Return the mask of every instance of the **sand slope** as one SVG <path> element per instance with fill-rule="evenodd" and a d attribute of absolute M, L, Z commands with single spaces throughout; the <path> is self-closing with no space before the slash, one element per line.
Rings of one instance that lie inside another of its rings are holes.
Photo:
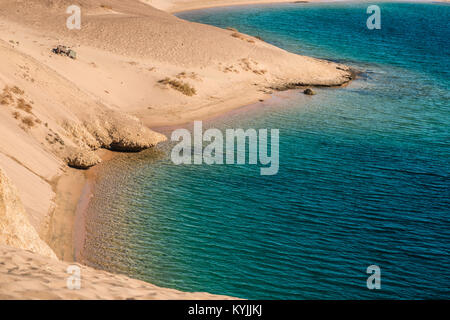
<path fill-rule="evenodd" d="M 26 216 L 23 206 L 18 196 L 16 188 L 11 183 L 8 177 L 7 178 L 0 168 L 0 244 L 5 244 L 19 248 L 23 248 L 38 253 L 56 260 L 56 256 L 46 243 L 40 239 L 36 231 L 30 223 Z"/>

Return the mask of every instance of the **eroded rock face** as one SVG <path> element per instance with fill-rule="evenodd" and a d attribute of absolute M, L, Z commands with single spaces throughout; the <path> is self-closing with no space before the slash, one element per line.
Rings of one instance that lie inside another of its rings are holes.
<path fill-rule="evenodd" d="M 56 255 L 45 242 L 41 240 L 38 234 L 29 221 L 26 216 L 25 210 L 20 200 L 16 189 L 0 167 L 0 245 L 6 245 L 27 250 L 55 259 L 57 259 Z"/>
<path fill-rule="evenodd" d="M 83 122 L 87 130 L 87 131 L 91 133 L 99 143 L 101 147 L 115 151 L 130 152 L 137 152 L 154 146 L 158 143 L 167 140 L 165 136 L 159 133 L 153 131 L 144 126 L 137 118 L 124 114 L 113 112 L 105 112 L 96 119 Z"/>
<path fill-rule="evenodd" d="M 87 169 L 101 162 L 101 160 L 99 156 L 94 153 L 96 152 L 86 149 L 84 150 L 80 149 L 76 149 L 74 148 L 69 151 L 69 154 L 66 159 L 67 159 L 67 163 L 70 167 L 78 169 Z"/>
<path fill-rule="evenodd" d="M 81 122 L 70 121 L 66 120 L 61 123 L 61 127 L 65 130 L 65 135 L 70 141 L 65 148 L 65 162 L 71 167 L 79 169 L 87 169 L 101 162 L 100 157 L 93 152 L 100 148 L 124 152 L 137 152 L 154 146 L 158 143 L 167 139 L 164 135 L 153 131 L 144 126 L 141 121 L 134 117 L 126 114 L 112 111 L 99 111 L 97 115 L 87 117 L 81 116 Z"/>

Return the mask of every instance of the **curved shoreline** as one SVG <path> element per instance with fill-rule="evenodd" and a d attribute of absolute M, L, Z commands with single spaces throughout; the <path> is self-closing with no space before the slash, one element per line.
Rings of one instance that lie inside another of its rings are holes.
<path fill-rule="evenodd" d="M 279 92 L 287 91 L 292 92 L 308 87 L 324 87 L 337 88 L 346 86 L 357 77 L 357 70 L 350 69 L 351 77 L 347 80 L 338 85 L 308 85 L 301 83 L 286 83 L 274 88 L 272 93 L 262 95 L 258 93 L 248 93 L 247 96 L 240 96 L 211 105 L 207 108 L 199 108 L 198 112 L 194 115 L 191 114 L 192 119 L 186 118 L 180 121 L 180 119 L 174 119 L 173 122 L 155 123 L 150 123 L 149 128 L 158 132 L 167 133 L 171 130 L 178 128 L 190 123 L 194 120 L 213 121 L 218 118 L 226 117 L 229 114 L 244 112 L 250 108 L 254 108 L 261 103 L 271 99 L 275 95 Z M 83 187 L 80 191 L 76 206 L 76 210 L 73 217 L 72 227 L 73 233 L 71 247 L 73 254 L 73 261 L 82 263 L 81 259 L 85 240 L 86 219 L 91 198 L 94 196 L 96 183 L 101 166 L 108 165 L 107 162 L 116 156 L 118 153 L 102 149 L 97 152 L 102 160 L 101 163 L 85 171 L 84 175 L 85 177 Z M 291 3 L 294 1 L 282 1 L 278 2 L 268 1 L 267 4 L 287 3 Z M 258 4 L 258 2 L 245 3 L 245 5 Z M 231 4 L 226 4 L 225 8 Z M 216 6 L 207 6 L 210 7 L 218 7 Z"/>

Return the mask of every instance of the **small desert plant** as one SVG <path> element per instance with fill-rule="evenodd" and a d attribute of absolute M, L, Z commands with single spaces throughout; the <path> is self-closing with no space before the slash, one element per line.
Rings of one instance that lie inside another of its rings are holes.
<path fill-rule="evenodd" d="M 12 114 L 15 119 L 19 119 L 20 117 L 20 113 L 16 111 L 14 112 L 12 112 Z"/>
<path fill-rule="evenodd" d="M 240 34 L 236 32 L 235 32 L 231 34 L 231 36 L 236 38 L 243 39 L 243 36 Z"/>
<path fill-rule="evenodd" d="M 11 94 L 11 89 L 7 86 L 5 86 L 1 95 L 0 96 L 0 104 L 5 105 L 9 104 L 13 102 L 13 97 Z"/>
<path fill-rule="evenodd" d="M 27 117 L 22 118 L 22 123 L 29 128 L 33 127 L 35 124 L 34 120 L 31 116 L 27 116 Z"/>
<path fill-rule="evenodd" d="M 11 88 L 10 91 L 15 94 L 19 95 L 23 95 L 24 93 L 24 91 L 18 87 L 16 86 L 15 86 Z"/>
<path fill-rule="evenodd" d="M 28 113 L 32 113 L 31 110 L 32 110 L 32 106 L 30 104 L 26 103 L 24 99 L 21 98 L 17 100 L 17 108 L 22 110 Z"/>
<path fill-rule="evenodd" d="M 9 104 L 9 100 L 7 98 L 3 96 L 1 96 L 0 103 L 1 105 L 5 105 Z"/>
<path fill-rule="evenodd" d="M 199 80 L 198 75 L 194 72 L 186 73 L 188 72 L 183 71 L 176 75 L 176 78 L 181 79 L 189 78 L 195 80 Z"/>
<path fill-rule="evenodd" d="M 167 78 L 157 81 L 162 84 L 168 85 L 172 88 L 188 96 L 192 96 L 196 94 L 196 89 L 187 83 L 174 79 L 169 79 L 171 78 L 165 77 Z"/>

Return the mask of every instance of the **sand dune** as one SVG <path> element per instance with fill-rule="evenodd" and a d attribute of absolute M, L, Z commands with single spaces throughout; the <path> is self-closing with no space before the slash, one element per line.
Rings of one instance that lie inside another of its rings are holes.
<path fill-rule="evenodd" d="M 267 97 L 277 88 L 310 85 L 330 86 L 343 84 L 351 80 L 352 74 L 346 66 L 293 54 L 234 30 L 225 30 L 182 20 L 137 0 L 80 0 L 82 15 L 81 31 L 66 29 L 66 8 L 74 3 L 70 0 L 0 0 L 0 136 L 0 168 L 17 190 L 18 200 L 25 210 L 17 209 L 17 222 L 26 219 L 36 235 L 31 238 L 23 237 L 25 223 L 10 223 L 11 211 L 5 212 L 0 206 L 0 226 L 3 222 L 8 231 L 0 239 L 0 245 L 8 245 L 52 256 L 39 242 L 44 239 L 59 259 L 73 260 L 72 244 L 76 202 L 80 195 L 85 175 L 67 167 L 87 167 L 100 161 L 99 153 L 101 148 L 120 151 L 136 151 L 153 146 L 166 138 L 148 128 L 177 124 L 213 116 Z M 50 50 L 59 44 L 68 45 L 77 52 L 77 59 L 55 54 Z M 32 284 L 43 291 L 54 289 L 43 284 Z M 5 295 L 12 284 L 5 287 L 1 284 L 0 295 Z M 16 290 L 17 297 L 29 285 L 24 283 L 24 287 Z M 114 298 L 102 289 L 103 298 Z M 75 297 L 57 293 L 57 298 Z M 43 297 L 54 297 L 53 290 Z M 32 293 L 21 298 L 38 297 Z M 21 241 L 12 241 L 18 234 Z"/>

